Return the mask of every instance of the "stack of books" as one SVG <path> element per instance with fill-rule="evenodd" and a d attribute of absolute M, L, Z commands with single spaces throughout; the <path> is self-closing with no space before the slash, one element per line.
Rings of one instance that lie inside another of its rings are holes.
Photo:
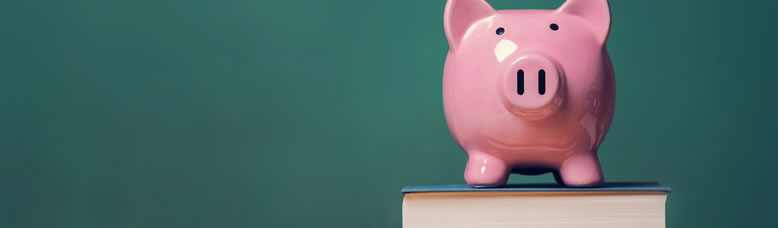
<path fill-rule="evenodd" d="M 624 228 L 628 227 L 657 228 L 665 227 L 665 204 L 670 188 L 654 183 L 608 183 L 598 187 L 574 188 L 551 184 L 510 185 L 498 188 L 477 188 L 466 185 L 420 186 L 409 186 L 402 189 L 404 196 L 402 211 L 402 223 L 404 228 L 421 228 L 454 227 L 458 228 L 475 227 L 483 228 L 500 227 L 573 228 Z"/>

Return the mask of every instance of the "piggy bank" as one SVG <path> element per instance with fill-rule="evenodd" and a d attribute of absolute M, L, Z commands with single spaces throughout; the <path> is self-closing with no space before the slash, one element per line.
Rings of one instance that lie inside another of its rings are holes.
<path fill-rule="evenodd" d="M 494 10 L 485 0 L 448 0 L 444 15 L 444 24 L 449 50 L 445 64 L 443 82 L 443 98 L 446 121 L 455 140 L 468 156 L 464 176 L 470 186 L 503 186 L 511 173 L 531 175 L 553 172 L 557 182 L 569 186 L 594 186 L 603 183 L 603 176 L 597 155 L 598 148 L 605 138 L 613 118 L 615 98 L 614 71 L 606 48 L 611 22 L 608 0 L 568 0 L 556 10 Z"/>

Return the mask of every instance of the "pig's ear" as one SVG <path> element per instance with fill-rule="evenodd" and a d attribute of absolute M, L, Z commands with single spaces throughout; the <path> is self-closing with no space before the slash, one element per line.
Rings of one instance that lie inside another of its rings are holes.
<path fill-rule="evenodd" d="M 611 14 L 608 0 L 568 0 L 556 11 L 563 13 L 577 16 L 584 19 L 591 27 L 600 41 L 604 44 L 607 42 L 611 24 Z"/>
<path fill-rule="evenodd" d="M 495 10 L 484 0 L 448 0 L 444 14 L 444 27 L 451 51 L 455 51 L 459 46 L 461 42 L 464 38 L 469 28 L 477 21 L 496 14 Z"/>

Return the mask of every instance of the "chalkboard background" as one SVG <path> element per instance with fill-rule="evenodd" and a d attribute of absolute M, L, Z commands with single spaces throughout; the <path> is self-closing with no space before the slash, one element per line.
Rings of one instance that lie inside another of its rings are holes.
<path fill-rule="evenodd" d="M 401 227 L 402 185 L 461 184 L 466 157 L 450 136 L 443 116 L 441 92 L 442 69 L 447 48 L 442 22 L 445 0 L 332 1 L 312 0 L 281 1 L 247 0 L 202 1 L 198 0 L 67 0 L 63 1 L 7 0 L 0 3 L 0 227 Z M 674 188 L 667 205 L 668 227 L 778 227 L 775 166 L 778 161 L 778 111 L 776 99 L 778 39 L 775 1 L 658 0 L 654 1 L 612 0 L 613 24 L 609 46 L 617 77 L 617 105 L 615 121 L 600 153 L 607 181 L 659 181 Z M 496 9 L 554 9 L 562 0 L 490 0 Z M 511 183 L 553 182 L 551 175 L 511 177 Z"/>

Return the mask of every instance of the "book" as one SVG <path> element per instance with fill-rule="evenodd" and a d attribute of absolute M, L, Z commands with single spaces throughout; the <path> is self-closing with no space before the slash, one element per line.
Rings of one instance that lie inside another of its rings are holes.
<path fill-rule="evenodd" d="M 665 203 L 671 188 L 654 183 L 607 183 L 597 187 L 568 187 L 552 184 L 532 184 L 512 185 L 496 188 L 481 188 L 464 185 L 420 186 L 409 186 L 401 189 L 404 196 L 402 211 L 402 224 L 404 228 L 431 228 L 454 227 L 458 228 L 477 227 L 481 228 L 502 227 L 569 228 L 585 228 L 589 227 L 608 228 L 640 227 L 645 228 L 665 228 Z"/>

